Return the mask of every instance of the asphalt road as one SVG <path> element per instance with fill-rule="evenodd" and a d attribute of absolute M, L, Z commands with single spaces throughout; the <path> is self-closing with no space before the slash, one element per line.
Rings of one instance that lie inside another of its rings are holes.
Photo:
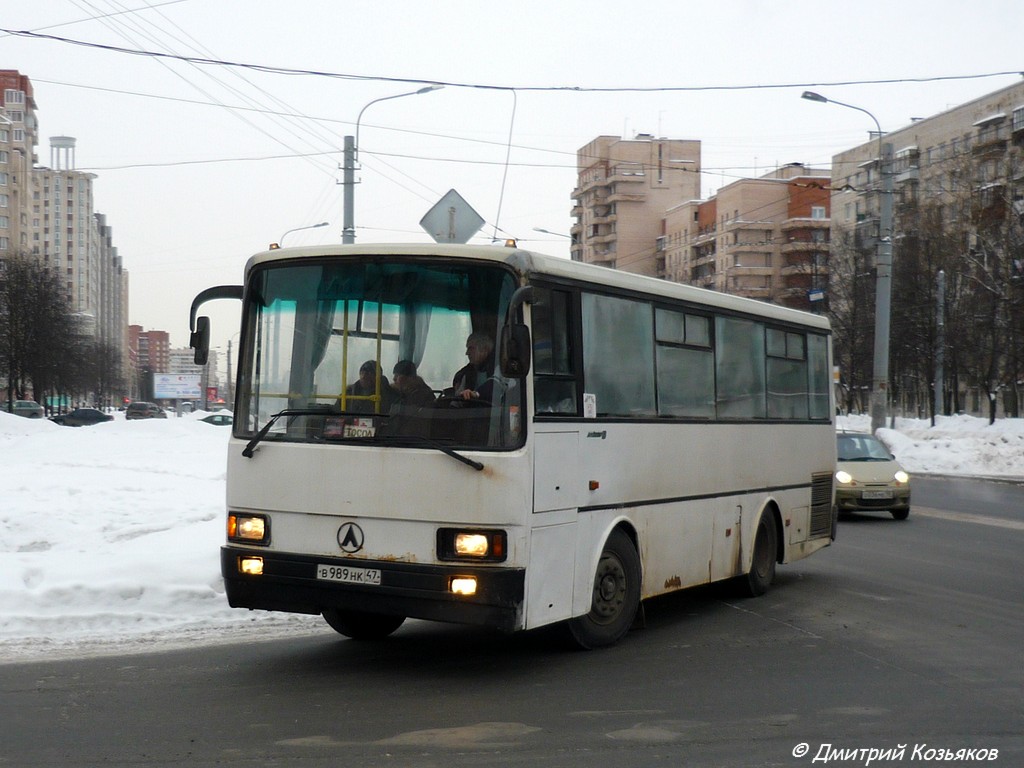
<path fill-rule="evenodd" d="M 476 629 L 410 622 L 385 643 L 365 644 L 343 640 L 328 629 L 314 636 L 148 655 L 0 666 L 0 766 L 399 766 L 556 766 L 560 767 L 705 766 L 1024 765 L 1024 572 L 1020 567 L 1024 536 L 1024 488 L 1017 485 L 917 478 L 911 518 L 899 523 L 884 515 L 864 515 L 842 522 L 835 546 L 805 561 L 782 567 L 771 593 L 760 599 L 737 599 L 721 587 L 694 590 L 647 603 L 646 624 L 614 648 L 590 653 L 565 651 L 550 631 L 504 636 Z"/>

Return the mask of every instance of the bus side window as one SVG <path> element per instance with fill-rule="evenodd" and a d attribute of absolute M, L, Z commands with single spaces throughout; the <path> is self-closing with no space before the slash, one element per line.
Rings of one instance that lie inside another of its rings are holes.
<path fill-rule="evenodd" d="M 533 334 L 533 358 L 535 405 L 535 412 L 539 414 L 577 415 L 576 377 L 572 367 L 570 320 L 571 298 L 569 292 L 540 288 L 535 291 L 535 299 L 532 306 Z"/>

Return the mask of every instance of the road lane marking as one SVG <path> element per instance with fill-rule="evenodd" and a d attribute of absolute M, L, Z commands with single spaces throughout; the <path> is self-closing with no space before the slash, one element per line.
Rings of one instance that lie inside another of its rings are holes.
<path fill-rule="evenodd" d="M 929 508 L 913 507 L 913 514 L 958 522 L 971 523 L 1015 530 L 1024 530 L 1024 521 L 1018 520 L 1011 520 L 978 514 L 948 511 Z"/>

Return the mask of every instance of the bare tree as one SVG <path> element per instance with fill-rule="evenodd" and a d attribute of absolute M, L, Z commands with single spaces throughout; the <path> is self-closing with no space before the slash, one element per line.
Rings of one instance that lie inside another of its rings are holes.
<path fill-rule="evenodd" d="M 75 359 L 74 332 L 67 296 L 57 276 L 26 254 L 17 254 L 4 259 L 0 276 L 0 360 L 8 380 L 8 399 L 25 398 L 31 392 L 38 399 L 51 390 L 61 375 L 61 370 Z"/>

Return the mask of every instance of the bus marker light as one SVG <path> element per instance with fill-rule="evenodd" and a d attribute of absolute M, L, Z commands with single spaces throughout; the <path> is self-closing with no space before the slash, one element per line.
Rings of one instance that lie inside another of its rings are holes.
<path fill-rule="evenodd" d="M 450 584 L 450 591 L 454 594 L 467 596 L 471 596 L 476 593 L 477 585 L 477 581 L 476 577 L 453 577 Z"/>
<path fill-rule="evenodd" d="M 248 575 L 254 575 L 258 576 L 263 574 L 263 559 L 260 557 L 244 557 L 239 559 L 239 569 L 241 573 Z"/>
<path fill-rule="evenodd" d="M 599 481 L 593 480 L 589 480 L 588 486 L 590 491 L 595 491 L 599 489 L 600 485 Z"/>

